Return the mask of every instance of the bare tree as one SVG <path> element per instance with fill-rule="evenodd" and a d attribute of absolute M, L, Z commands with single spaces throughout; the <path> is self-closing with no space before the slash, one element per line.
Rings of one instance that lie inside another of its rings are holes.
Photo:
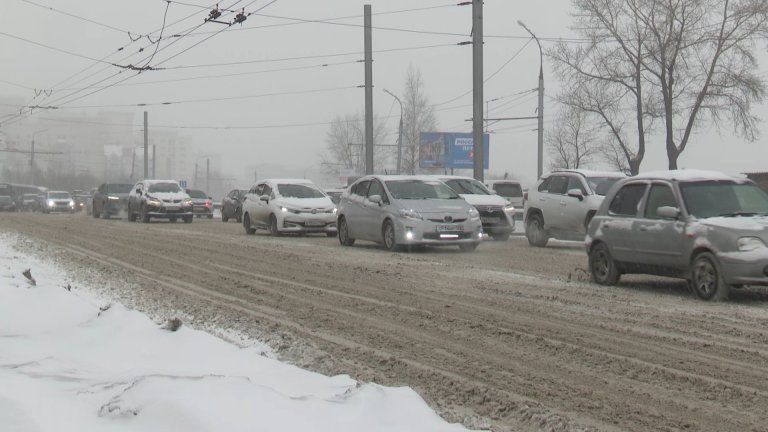
<path fill-rule="evenodd" d="M 553 129 L 546 134 L 545 143 L 551 156 L 550 163 L 550 169 L 562 168 L 567 169 L 585 168 L 591 161 L 598 148 L 595 144 L 597 134 L 588 119 L 589 113 L 585 111 L 566 105 L 558 113 Z"/>
<path fill-rule="evenodd" d="M 414 174 L 419 167 L 419 152 L 420 132 L 435 131 L 437 124 L 434 109 L 425 93 L 424 84 L 420 70 L 411 65 L 406 76 L 403 100 L 403 144 L 402 169 L 404 173 Z"/>
<path fill-rule="evenodd" d="M 648 0 L 637 4 L 633 9 L 635 19 L 648 29 L 651 35 L 644 43 L 649 54 L 643 61 L 643 66 L 662 103 L 660 113 L 664 122 L 666 150 L 670 169 L 677 169 L 679 156 L 686 148 L 695 129 L 710 123 L 719 128 L 724 123 L 730 123 L 736 133 L 751 141 L 756 140 L 758 118 L 751 112 L 753 103 L 762 101 L 766 94 L 765 80 L 758 74 L 757 60 L 754 55 L 756 40 L 765 41 L 768 36 L 768 2 L 760 0 Z"/>
<path fill-rule="evenodd" d="M 631 174 L 638 174 L 645 154 L 646 134 L 652 130 L 652 117 L 645 106 L 653 104 L 653 99 L 644 94 L 643 62 L 648 55 L 645 51 L 645 41 L 650 37 L 648 31 L 630 13 L 634 4 L 646 0 L 572 0 L 576 10 L 574 28 L 588 40 L 586 44 L 570 45 L 562 41 L 549 54 L 556 62 L 556 72 L 570 84 L 560 98 L 563 103 L 593 114 L 602 125 L 612 143 L 611 148 L 617 148 L 624 159 L 621 164 L 629 167 Z M 635 133 L 630 135 L 627 130 L 630 124 Z"/>
<path fill-rule="evenodd" d="M 325 174 L 336 177 L 343 170 L 352 170 L 356 173 L 361 174 L 365 172 L 364 140 L 365 134 L 364 115 L 361 113 L 335 117 L 326 135 L 326 149 L 320 155 L 322 170 Z M 381 172 L 390 163 L 392 152 L 388 147 L 377 146 L 384 134 L 383 124 L 378 121 L 374 121 L 374 172 Z"/>
<path fill-rule="evenodd" d="M 617 154 L 632 175 L 638 173 L 645 153 L 646 137 L 654 131 L 655 120 L 662 124 L 670 169 L 677 169 L 677 161 L 695 130 L 703 125 L 730 123 L 736 132 L 751 140 L 756 139 L 758 118 L 751 113 L 752 103 L 763 101 L 766 91 L 764 80 L 756 74 L 757 62 L 753 52 L 757 40 L 765 40 L 768 35 L 768 2 L 761 0 L 572 0 L 576 10 L 574 28 L 589 41 L 575 46 L 562 43 L 549 53 L 556 61 L 558 73 L 570 83 L 561 98 L 562 102 L 584 109 L 597 117 L 613 140 L 607 147 L 606 158 L 617 162 Z M 634 127 L 632 132 L 628 129 L 630 116 Z"/>

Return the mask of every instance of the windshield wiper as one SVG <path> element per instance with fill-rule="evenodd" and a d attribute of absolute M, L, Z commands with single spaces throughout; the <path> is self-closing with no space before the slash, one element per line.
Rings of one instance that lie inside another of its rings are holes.
<path fill-rule="evenodd" d="M 749 217 L 758 215 L 758 213 L 752 212 L 732 212 L 730 213 L 724 213 L 719 215 L 719 216 L 724 217 Z"/>

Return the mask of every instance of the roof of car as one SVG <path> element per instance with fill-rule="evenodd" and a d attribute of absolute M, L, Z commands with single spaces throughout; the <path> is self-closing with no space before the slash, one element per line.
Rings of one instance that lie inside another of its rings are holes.
<path fill-rule="evenodd" d="M 486 179 L 485 182 L 489 184 L 502 183 L 513 183 L 518 184 L 522 183 L 521 181 L 513 179 Z"/>
<path fill-rule="evenodd" d="M 435 177 L 439 179 L 444 179 L 449 180 L 453 179 L 468 180 L 476 180 L 472 177 L 467 176 L 447 175 L 435 175 L 432 177 Z"/>
<path fill-rule="evenodd" d="M 294 184 L 310 184 L 314 185 L 314 182 L 308 179 L 303 179 L 281 178 L 270 178 L 268 179 L 263 179 L 258 181 L 257 183 L 269 182 L 271 183 Z"/>
<path fill-rule="evenodd" d="M 745 179 L 727 175 L 721 172 L 705 170 L 668 170 L 664 171 L 653 171 L 642 173 L 637 176 L 633 177 L 633 179 L 659 179 L 681 181 L 721 180 L 745 180 Z"/>
<path fill-rule="evenodd" d="M 168 179 L 163 180 L 159 179 L 144 179 L 146 180 L 141 180 L 142 183 L 149 185 L 149 184 L 166 183 L 178 183 L 176 180 Z"/>
<path fill-rule="evenodd" d="M 372 177 L 378 178 L 383 181 L 392 181 L 413 180 L 430 181 L 439 180 L 439 177 L 435 176 L 425 175 L 371 175 L 369 176 L 361 177 L 361 179 Z"/>
<path fill-rule="evenodd" d="M 57 193 L 63 193 L 70 194 L 70 192 L 68 191 L 60 191 L 54 190 L 50 190 L 46 192 L 50 194 Z"/>
<path fill-rule="evenodd" d="M 603 171 L 580 169 L 556 169 L 549 174 L 553 174 L 567 172 L 582 174 L 586 177 L 628 177 L 624 173 L 616 171 Z"/>

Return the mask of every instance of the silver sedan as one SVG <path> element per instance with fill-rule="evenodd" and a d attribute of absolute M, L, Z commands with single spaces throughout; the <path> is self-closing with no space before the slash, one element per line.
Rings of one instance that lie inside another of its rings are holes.
<path fill-rule="evenodd" d="M 347 246 L 353 245 L 356 239 L 372 241 L 383 244 L 388 250 L 395 250 L 414 245 L 434 245 L 459 246 L 462 251 L 473 251 L 482 240 L 483 232 L 479 212 L 444 183 L 434 178 L 415 176 L 374 176 L 361 177 L 344 192 L 340 199 L 338 213 L 338 233 L 340 244 Z"/>

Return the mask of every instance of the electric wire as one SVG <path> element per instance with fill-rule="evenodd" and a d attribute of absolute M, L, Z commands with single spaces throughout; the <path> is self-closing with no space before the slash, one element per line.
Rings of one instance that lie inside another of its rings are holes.
<path fill-rule="evenodd" d="M 113 26 L 80 16 L 64 11 L 45 5 L 40 4 L 29 0 L 19 0 L 25 3 L 41 8 L 80 20 L 94 24 L 98 26 L 116 31 L 124 34 L 126 33 L 130 33 L 130 31 Z"/>

